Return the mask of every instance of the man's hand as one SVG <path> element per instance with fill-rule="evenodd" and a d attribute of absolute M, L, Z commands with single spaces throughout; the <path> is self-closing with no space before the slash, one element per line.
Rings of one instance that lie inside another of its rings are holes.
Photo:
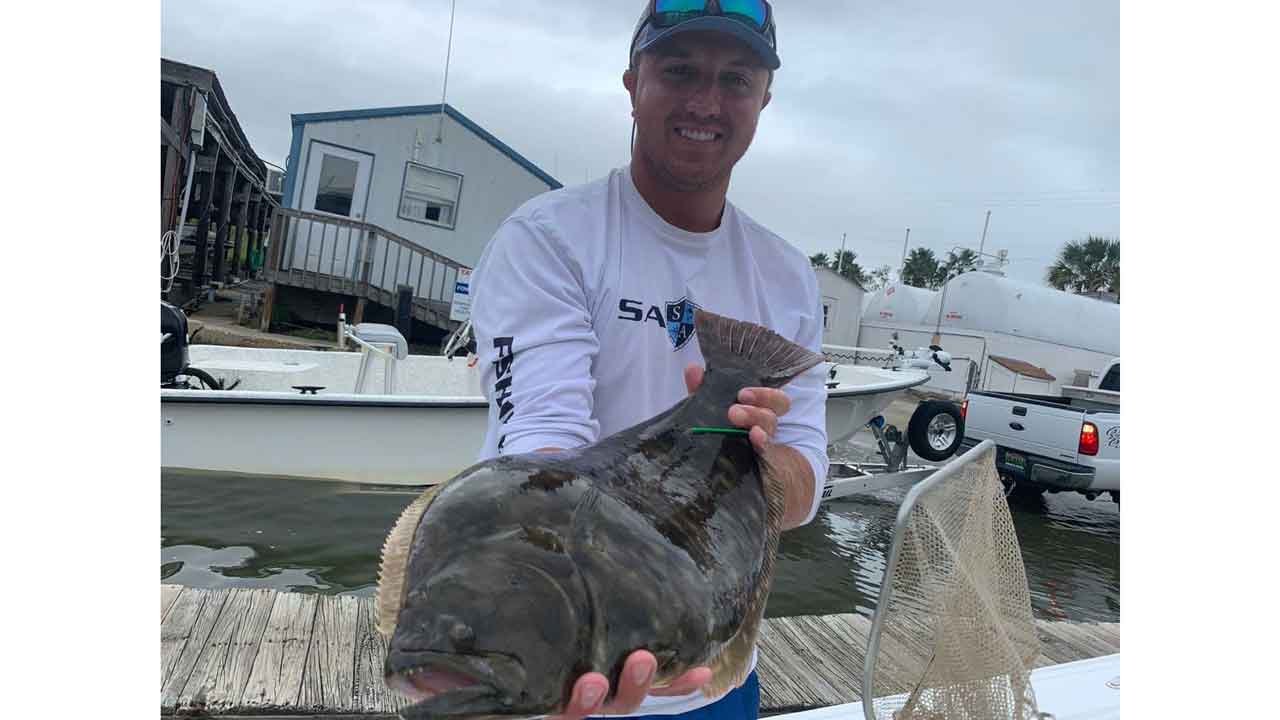
<path fill-rule="evenodd" d="M 772 438 L 777 429 L 778 418 L 790 410 L 790 399 L 780 388 L 752 387 L 741 390 L 738 397 L 739 404 L 731 406 L 728 413 L 728 418 L 735 426 L 748 429 L 750 439 L 759 454 L 764 454 L 771 444 Z M 685 368 L 684 377 L 689 393 L 692 394 L 702 382 L 704 370 L 700 365 L 690 364 Z"/>
<path fill-rule="evenodd" d="M 655 658 L 649 651 L 637 650 L 629 655 L 624 665 L 616 695 L 608 704 L 602 703 L 609 692 L 608 678 L 597 672 L 587 673 L 576 679 L 570 700 L 562 715 L 550 716 L 548 720 L 579 720 L 589 715 L 625 715 L 634 712 L 647 695 L 676 696 L 692 693 L 710 681 L 712 674 L 710 668 L 700 667 L 689 670 L 663 688 L 654 689 L 652 685 L 657 663 Z"/>
<path fill-rule="evenodd" d="M 749 429 L 749 437 L 758 454 L 766 459 L 784 483 L 786 503 L 782 524 L 784 530 L 799 526 L 807 516 L 814 500 L 815 481 L 812 467 L 798 451 L 788 446 L 773 443 L 772 439 L 777 429 L 778 418 L 790 410 L 790 399 L 780 388 L 750 387 L 740 391 L 737 404 L 730 406 L 728 420 L 738 427 Z M 704 369 L 695 363 L 685 367 L 684 377 L 688 391 L 692 394 L 702 382 Z"/>

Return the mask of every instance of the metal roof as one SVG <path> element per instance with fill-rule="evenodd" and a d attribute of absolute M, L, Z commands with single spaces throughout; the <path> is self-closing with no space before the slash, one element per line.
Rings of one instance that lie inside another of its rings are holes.
<path fill-rule="evenodd" d="M 420 115 L 432 115 L 441 113 L 442 104 L 373 108 L 298 114 L 290 114 L 296 137 L 300 137 L 299 127 L 307 124 L 351 120 Z M 443 105 L 444 113 L 506 155 L 519 165 L 549 185 L 554 190 L 562 187 L 561 183 L 447 103 Z"/>

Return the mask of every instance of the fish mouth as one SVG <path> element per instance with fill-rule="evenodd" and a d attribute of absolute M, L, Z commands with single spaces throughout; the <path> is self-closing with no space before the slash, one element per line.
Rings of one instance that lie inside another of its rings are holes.
<path fill-rule="evenodd" d="M 473 697 L 490 696 L 497 698 L 506 694 L 501 689 L 515 681 L 522 684 L 524 673 L 521 664 L 507 656 L 492 654 L 465 655 L 431 651 L 401 651 L 388 656 L 384 669 L 387 686 L 417 703 L 427 701 L 449 693 Z"/>

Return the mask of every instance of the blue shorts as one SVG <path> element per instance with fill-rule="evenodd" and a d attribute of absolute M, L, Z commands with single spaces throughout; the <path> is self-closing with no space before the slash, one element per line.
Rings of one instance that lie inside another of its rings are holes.
<path fill-rule="evenodd" d="M 645 715 L 643 720 L 757 720 L 759 710 L 759 689 L 757 673 L 753 670 L 743 684 L 713 703 L 682 714 L 672 715 Z"/>

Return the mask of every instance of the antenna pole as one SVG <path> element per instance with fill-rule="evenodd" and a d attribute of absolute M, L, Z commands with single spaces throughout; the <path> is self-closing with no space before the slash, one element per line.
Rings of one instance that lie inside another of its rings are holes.
<path fill-rule="evenodd" d="M 990 209 L 986 213 L 986 218 L 984 222 L 984 226 L 978 254 L 981 258 L 985 242 L 991 214 Z"/>
<path fill-rule="evenodd" d="M 454 21 L 454 17 L 456 9 L 456 0 L 452 0 L 451 5 L 451 15 L 447 49 L 446 60 L 442 93 L 441 110 L 436 141 L 438 143 L 442 143 L 443 139 L 443 132 L 445 100 L 447 96 L 447 83 L 448 79 Z"/>
<path fill-rule="evenodd" d="M 902 261 L 899 279 L 900 283 L 902 280 L 902 276 L 905 272 L 905 263 L 907 252 L 910 230 L 909 226 L 906 230 L 906 236 L 904 239 L 904 247 L 902 257 Z"/>

